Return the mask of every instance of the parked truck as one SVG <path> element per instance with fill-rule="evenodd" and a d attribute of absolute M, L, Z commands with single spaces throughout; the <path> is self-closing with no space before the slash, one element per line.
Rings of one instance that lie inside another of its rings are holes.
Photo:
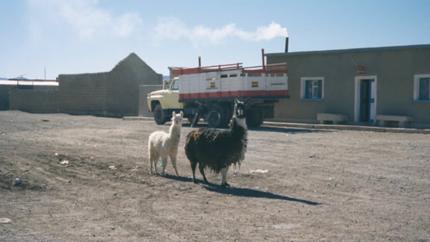
<path fill-rule="evenodd" d="M 199 61 L 199 66 L 191 68 L 170 68 L 171 79 L 164 89 L 149 93 L 147 97 L 148 109 L 153 113 L 156 124 L 163 124 L 170 119 L 173 111 L 183 111 L 185 117 L 194 125 L 202 119 L 207 122 L 209 127 L 226 127 L 232 115 L 234 99 L 239 98 L 245 100 L 247 105 L 246 114 L 248 127 L 259 127 L 266 118 L 273 118 L 274 106 L 280 99 L 288 97 L 288 81 L 286 64 L 265 65 L 253 67 L 243 67 L 241 63 L 209 66 L 201 66 Z"/>

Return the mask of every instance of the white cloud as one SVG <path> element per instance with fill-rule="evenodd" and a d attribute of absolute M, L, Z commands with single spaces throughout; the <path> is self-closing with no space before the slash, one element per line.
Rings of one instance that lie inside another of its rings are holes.
<path fill-rule="evenodd" d="M 160 39 L 171 39 L 175 40 L 180 39 L 187 39 L 194 43 L 199 42 L 209 42 L 213 44 L 219 43 L 229 38 L 236 38 L 248 41 L 265 41 L 280 37 L 284 37 L 288 36 L 287 28 L 281 26 L 280 24 L 273 22 L 268 25 L 259 27 L 254 31 L 246 31 L 237 27 L 234 23 L 227 24 L 218 28 L 213 28 L 201 25 L 190 27 L 178 19 L 174 18 L 164 18 L 159 20 L 155 28 L 156 37 Z"/>
<path fill-rule="evenodd" d="M 119 37 L 127 37 L 136 32 L 142 23 L 141 17 L 135 13 L 127 13 L 116 15 L 98 6 L 99 0 L 93 0 L 28 0 L 30 8 L 35 11 L 41 11 L 49 9 L 46 14 L 55 14 L 59 21 L 63 21 L 82 39 L 90 39 L 96 35 L 103 34 L 108 34 Z"/>

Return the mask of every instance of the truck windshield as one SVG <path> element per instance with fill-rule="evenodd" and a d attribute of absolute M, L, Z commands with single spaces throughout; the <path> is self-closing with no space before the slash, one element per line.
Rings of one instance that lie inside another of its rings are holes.
<path fill-rule="evenodd" d="M 179 89 L 177 80 L 175 79 L 173 79 L 170 85 L 170 89 L 173 90 L 178 90 Z"/>

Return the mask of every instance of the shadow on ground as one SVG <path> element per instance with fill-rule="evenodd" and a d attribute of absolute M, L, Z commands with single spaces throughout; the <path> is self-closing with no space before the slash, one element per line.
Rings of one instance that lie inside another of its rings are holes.
<path fill-rule="evenodd" d="M 316 129 L 302 128 L 294 128 L 267 126 L 260 126 L 262 127 L 254 128 L 247 128 L 250 130 L 260 132 L 260 131 L 265 132 L 278 132 L 294 134 L 299 133 L 306 133 L 325 132 L 333 132 L 329 130 Z M 208 128 L 206 124 L 204 123 L 198 123 L 196 126 L 192 127 L 189 123 L 185 123 L 184 122 L 183 127 L 196 128 Z M 222 129 L 226 129 L 228 128 L 224 128 Z"/>
<path fill-rule="evenodd" d="M 254 131 L 273 132 L 280 132 L 293 134 L 298 133 L 306 133 L 325 132 L 333 132 L 329 130 L 314 129 L 302 128 L 293 128 L 281 127 L 265 126 L 261 126 L 263 127 L 256 128 L 250 129 Z"/>
<path fill-rule="evenodd" d="M 196 179 L 200 183 L 204 184 L 202 187 L 209 191 L 218 193 L 223 194 L 237 196 L 241 197 L 260 198 L 273 199 L 301 203 L 309 205 L 320 205 L 321 203 L 309 200 L 296 198 L 282 195 L 270 192 L 262 191 L 255 189 L 248 188 L 230 187 L 225 187 L 215 184 L 210 183 L 206 185 L 202 180 Z M 167 174 L 163 177 L 170 179 L 183 182 L 193 182 L 192 178 L 188 177 L 176 176 Z"/>

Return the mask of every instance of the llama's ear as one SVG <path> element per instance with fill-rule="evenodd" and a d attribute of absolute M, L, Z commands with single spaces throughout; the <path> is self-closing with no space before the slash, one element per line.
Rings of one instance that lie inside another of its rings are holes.
<path fill-rule="evenodd" d="M 172 116 L 173 118 L 176 114 L 175 111 L 172 111 Z"/>
<path fill-rule="evenodd" d="M 180 111 L 180 116 L 183 117 L 183 111 Z"/>

